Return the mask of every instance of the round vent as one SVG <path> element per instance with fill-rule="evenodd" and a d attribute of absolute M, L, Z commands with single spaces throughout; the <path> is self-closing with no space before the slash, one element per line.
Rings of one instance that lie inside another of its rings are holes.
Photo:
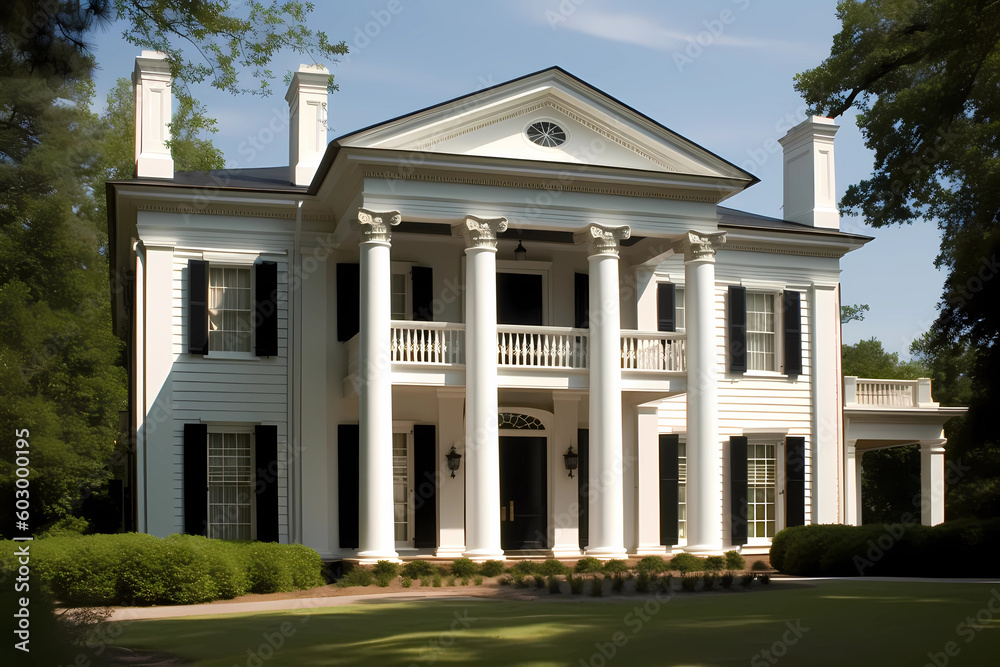
<path fill-rule="evenodd" d="M 554 123 L 549 121 L 537 121 L 528 126 L 525 131 L 528 139 L 535 144 L 544 147 L 556 147 L 562 144 L 566 141 L 566 132 L 560 127 Z"/>

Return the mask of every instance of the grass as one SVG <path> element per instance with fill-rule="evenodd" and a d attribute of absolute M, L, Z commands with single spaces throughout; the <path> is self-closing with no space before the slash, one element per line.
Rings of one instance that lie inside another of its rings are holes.
<path fill-rule="evenodd" d="M 794 636 L 788 628 L 801 628 L 794 644 L 777 647 L 783 664 L 836 665 L 924 664 L 953 641 L 960 654 L 948 660 L 957 664 L 991 664 L 1000 648 L 1000 611 L 980 630 L 958 627 L 970 616 L 973 620 L 994 599 L 993 607 L 1000 610 L 1000 586 L 994 584 L 883 582 L 852 580 L 780 585 L 750 593 L 721 594 L 699 593 L 656 602 L 652 595 L 634 595 L 625 600 L 562 597 L 559 601 L 432 600 L 400 603 L 380 602 L 319 609 L 131 622 L 114 643 L 136 649 L 166 650 L 195 660 L 196 665 L 225 667 L 266 664 L 322 665 L 501 665 L 518 664 L 538 666 L 602 664 L 601 655 L 613 652 L 616 665 L 681 665 L 771 664 L 760 652 Z"/>

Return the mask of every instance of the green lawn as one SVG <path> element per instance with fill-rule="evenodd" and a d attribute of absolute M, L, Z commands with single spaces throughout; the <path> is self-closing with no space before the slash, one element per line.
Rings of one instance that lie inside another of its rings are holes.
<path fill-rule="evenodd" d="M 937 666 L 995 664 L 1000 650 L 1000 584 L 828 581 L 761 588 L 748 593 L 688 595 L 656 602 L 654 597 L 635 595 L 624 601 L 571 596 L 533 601 L 432 600 L 420 602 L 359 604 L 326 609 L 145 621 L 129 623 L 114 643 L 128 647 L 171 651 L 206 666 L 319 665 L 644 665 L 934 665 L 927 653 L 937 654 Z"/>

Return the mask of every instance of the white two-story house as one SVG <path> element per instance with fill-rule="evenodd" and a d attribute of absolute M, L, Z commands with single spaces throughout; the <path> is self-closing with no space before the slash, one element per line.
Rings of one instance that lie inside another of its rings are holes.
<path fill-rule="evenodd" d="M 166 143 L 171 108 L 169 75 L 161 55 L 145 52 L 136 62 L 136 179 L 108 183 L 116 332 L 127 341 L 130 364 L 130 431 L 135 447 L 129 487 L 137 530 L 160 535 L 184 532 L 220 538 L 302 542 L 329 559 L 379 560 L 411 556 L 486 560 L 515 555 L 604 557 L 766 548 L 776 531 L 792 524 L 858 522 L 857 467 L 866 448 L 921 442 L 925 450 L 925 523 L 943 521 L 943 420 L 952 414 L 930 402 L 929 384 L 855 381 L 846 397 L 840 363 L 839 260 L 871 239 L 840 231 L 834 184 L 834 123 L 810 117 L 784 136 L 784 220 L 727 209 L 723 202 L 758 181 L 754 176 L 557 67 L 545 70 L 327 141 L 326 69 L 302 66 L 288 89 L 290 145 L 289 166 L 175 174 Z"/>

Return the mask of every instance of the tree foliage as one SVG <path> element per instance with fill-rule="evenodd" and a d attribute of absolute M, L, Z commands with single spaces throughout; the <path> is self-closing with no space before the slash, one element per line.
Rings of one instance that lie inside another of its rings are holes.
<path fill-rule="evenodd" d="M 852 321 L 863 321 L 865 318 L 865 313 L 871 310 L 867 304 L 855 304 L 851 305 L 841 305 L 841 324 L 846 324 Z"/>
<path fill-rule="evenodd" d="M 280 49 L 313 54 L 328 63 L 347 46 L 329 42 L 325 34 L 307 27 L 312 4 L 295 2 L 251 2 L 238 6 L 182 0 L 7 0 L 0 4 L 0 299 L 0 423 L 0 495 L 10 499 L 14 473 L 14 429 L 29 430 L 33 532 L 54 525 L 79 526 L 80 501 L 99 492 L 111 474 L 108 466 L 119 434 L 119 411 L 126 408 L 125 372 L 121 365 L 122 343 L 111 333 L 104 180 L 132 177 L 134 166 L 133 96 L 128 82 L 121 79 L 109 96 L 107 112 L 99 118 L 91 112 L 95 62 L 87 47 L 94 30 L 118 21 L 125 40 L 141 48 L 166 51 L 174 77 L 179 110 L 173 117 L 171 150 L 178 169 L 208 169 L 222 167 L 222 156 L 206 137 L 215 125 L 191 94 L 191 86 L 206 84 L 234 93 L 267 93 L 273 75 L 267 66 Z M 7 532 L 12 502 L 2 503 L 0 532 Z"/>
<path fill-rule="evenodd" d="M 830 55 L 820 66 L 796 76 L 796 87 L 816 114 L 834 117 L 856 107 L 857 123 L 876 160 L 872 176 L 849 187 L 839 206 L 847 213 L 861 214 L 874 228 L 931 219 L 940 227 L 943 241 L 935 264 L 948 272 L 926 355 L 941 355 L 941 364 L 956 360 L 952 349 L 975 350 L 967 380 L 970 413 L 950 446 L 965 453 L 965 462 L 974 468 L 949 492 L 949 516 L 955 516 L 953 499 L 957 486 L 979 489 L 977 499 L 963 504 L 959 514 L 983 516 L 1000 513 L 1000 448 L 992 420 L 1000 399 L 1000 281 L 996 280 L 1000 266 L 1000 122 L 1000 4 L 992 0 L 845 0 L 837 6 L 843 29 L 835 37 Z"/>
<path fill-rule="evenodd" d="M 900 361 L 898 353 L 890 353 L 884 350 L 882 342 L 875 338 L 859 341 L 856 345 L 842 345 L 842 366 L 844 375 L 868 378 L 901 379 L 914 379 L 925 376 L 927 369 L 922 363 L 914 361 Z"/>

